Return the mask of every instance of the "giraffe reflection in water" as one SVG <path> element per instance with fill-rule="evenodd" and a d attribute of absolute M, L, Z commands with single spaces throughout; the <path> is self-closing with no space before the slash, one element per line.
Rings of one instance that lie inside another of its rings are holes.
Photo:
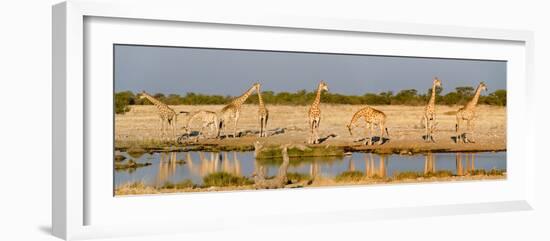
<path fill-rule="evenodd" d="M 475 153 L 456 153 L 456 173 L 458 176 L 462 176 L 468 174 L 469 174 L 475 170 Z M 464 168 L 463 161 L 462 157 L 465 156 L 465 170 Z"/>
<path fill-rule="evenodd" d="M 376 161 L 373 154 L 372 153 L 368 153 L 364 155 L 365 161 L 365 175 L 368 177 L 379 177 L 383 178 L 387 176 L 387 163 L 386 156 L 384 155 L 379 155 L 378 161 L 378 165 L 376 165 Z"/>
<path fill-rule="evenodd" d="M 466 177 L 471 176 L 496 175 L 494 174 L 487 174 L 493 170 L 500 171 L 506 171 L 506 156 L 504 152 L 467 153 L 462 152 L 458 153 L 426 153 L 418 155 L 406 155 L 390 154 L 382 155 L 374 153 L 353 153 L 349 156 L 325 158 L 321 157 L 291 158 L 288 170 L 290 174 L 311 180 L 321 181 L 335 178 L 347 171 L 361 172 L 363 178 L 368 178 L 393 180 L 395 174 L 406 172 L 414 172 L 420 176 L 425 175 L 430 178 L 452 178 L 452 176 Z M 123 152 L 118 153 L 138 163 L 151 162 L 150 166 L 141 167 L 128 170 L 116 170 L 115 185 L 121 185 L 131 182 L 142 182 L 153 187 L 161 187 L 169 183 L 175 184 L 189 180 L 198 185 L 202 185 L 204 177 L 210 174 L 224 172 L 237 176 L 250 178 L 254 174 L 261 170 L 264 177 L 271 177 L 276 174 L 281 164 L 281 160 L 275 159 L 256 159 L 253 152 L 202 152 L 190 151 L 188 152 L 161 152 L 145 154 L 141 157 L 137 158 Z"/>
<path fill-rule="evenodd" d="M 432 152 L 429 152 L 425 154 L 424 170 L 424 174 L 433 173 L 437 172 L 436 171 L 436 165 L 434 156 Z"/>
<path fill-rule="evenodd" d="M 160 153 L 160 157 L 157 175 L 156 178 L 156 186 L 158 186 L 162 185 L 166 182 L 176 173 L 177 169 L 178 162 L 177 157 L 177 153 L 175 152 L 166 153 L 162 152 L 164 153 Z"/>
<path fill-rule="evenodd" d="M 229 152 L 224 152 L 223 154 L 211 152 L 206 154 L 203 152 L 198 152 L 199 159 L 197 164 L 189 151 L 186 155 L 186 164 L 189 172 L 199 176 L 203 177 L 209 174 L 219 172 L 225 172 L 230 173 L 234 175 L 241 176 L 241 162 L 238 157 L 237 152 L 232 152 L 232 158 L 229 158 Z"/>

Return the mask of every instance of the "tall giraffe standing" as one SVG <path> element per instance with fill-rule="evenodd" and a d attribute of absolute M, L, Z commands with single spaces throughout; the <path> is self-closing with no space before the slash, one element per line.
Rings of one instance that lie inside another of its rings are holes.
<path fill-rule="evenodd" d="M 167 105 L 158 100 L 144 91 L 142 91 L 139 98 L 144 100 L 144 98 L 148 100 L 156 106 L 160 118 L 160 122 L 161 128 L 160 126 L 161 137 L 165 135 L 168 130 L 168 127 L 171 127 L 173 136 L 175 139 L 175 132 L 176 128 L 177 116 L 178 114 L 171 108 Z"/>
<path fill-rule="evenodd" d="M 355 126 L 355 124 L 360 118 L 364 118 L 367 125 L 366 127 L 366 131 L 369 131 L 368 136 L 366 143 L 368 145 L 372 140 L 372 134 L 375 124 L 380 128 L 380 133 L 379 140 L 381 145 L 383 142 L 384 132 L 389 139 L 389 134 L 387 129 L 385 126 L 386 120 L 386 116 L 383 112 L 373 108 L 369 106 L 366 106 L 355 113 L 350 121 L 350 123 L 346 126 L 350 134 L 353 135 L 352 130 Z"/>
<path fill-rule="evenodd" d="M 321 119 L 321 111 L 319 106 L 321 101 L 320 99 L 322 91 L 329 91 L 328 86 L 324 81 L 321 81 L 318 85 L 316 97 L 310 108 L 308 113 L 309 115 L 309 125 L 311 132 L 308 140 L 308 144 L 314 144 L 318 143 L 319 136 L 318 135 L 318 130 Z"/>
<path fill-rule="evenodd" d="M 233 138 L 236 138 L 237 134 L 237 124 L 239 119 L 241 107 L 243 103 L 247 100 L 249 96 L 253 94 L 253 92 L 258 90 L 260 86 L 260 83 L 255 83 L 253 86 L 240 96 L 231 101 L 229 104 L 222 108 L 220 113 L 218 133 L 218 137 L 220 137 L 220 132 L 222 128 L 225 135 L 226 133 L 226 125 L 229 119 L 232 119 L 234 123 L 234 129 Z"/>
<path fill-rule="evenodd" d="M 269 116 L 269 112 L 267 108 L 266 108 L 262 97 L 260 87 L 262 86 L 258 86 L 257 90 L 258 98 L 259 109 L 258 110 L 258 116 L 260 124 L 260 130 L 259 137 L 266 137 L 267 135 L 266 130 L 267 132 L 267 124 Z"/>
<path fill-rule="evenodd" d="M 485 83 L 481 82 L 477 88 L 474 96 L 465 106 L 461 108 L 457 111 L 456 118 L 457 122 L 455 127 L 456 135 L 456 144 L 462 138 L 464 143 L 468 142 L 475 143 L 475 141 L 470 139 L 466 138 L 466 133 L 460 134 L 459 136 L 459 131 L 462 125 L 462 121 L 467 121 L 467 126 L 468 132 L 469 130 L 473 136 L 474 132 L 474 127 L 475 123 L 474 122 L 477 116 L 476 113 L 476 108 L 479 98 L 480 94 L 482 90 L 487 91 L 487 87 Z"/>
<path fill-rule="evenodd" d="M 426 132 L 425 139 L 427 141 L 431 141 L 435 143 L 435 141 L 433 137 L 433 133 L 435 128 L 436 122 L 435 106 L 436 92 L 436 87 L 441 87 L 441 82 L 436 76 L 433 81 L 431 92 L 431 97 L 426 107 L 425 108 L 425 112 L 423 118 Z"/>

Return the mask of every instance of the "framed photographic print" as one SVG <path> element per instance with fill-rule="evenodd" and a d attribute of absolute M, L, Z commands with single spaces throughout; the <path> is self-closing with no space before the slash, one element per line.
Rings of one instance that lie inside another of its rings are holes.
<path fill-rule="evenodd" d="M 203 10 L 186 8 L 177 2 L 150 13 L 153 3 L 134 3 L 69 1 L 53 7 L 54 142 L 53 153 L 53 227 L 55 235 L 67 239 L 212 230 L 244 225 L 262 226 L 286 219 L 283 225 L 297 225 L 307 220 L 315 223 L 373 219 L 384 217 L 409 217 L 531 209 L 534 162 L 531 133 L 522 127 L 530 115 L 529 98 L 532 61 L 532 36 L 531 32 L 394 23 L 369 22 L 341 19 L 317 19 L 261 15 L 243 15 L 210 16 Z"/>

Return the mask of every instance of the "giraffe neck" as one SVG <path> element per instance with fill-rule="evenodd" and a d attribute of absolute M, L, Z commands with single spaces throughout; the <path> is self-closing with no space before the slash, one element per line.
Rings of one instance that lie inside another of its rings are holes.
<path fill-rule="evenodd" d="M 258 102 L 259 106 L 263 107 L 264 105 L 263 99 L 261 93 L 260 89 L 258 88 L 257 92 L 258 96 Z"/>
<path fill-rule="evenodd" d="M 248 98 L 253 92 L 255 90 L 255 86 L 253 86 L 240 96 L 233 101 L 232 104 L 238 107 L 240 107 Z"/>
<path fill-rule="evenodd" d="M 157 107 L 160 108 L 166 108 L 169 107 L 165 104 L 156 99 L 150 95 L 145 93 L 143 93 L 144 96 Z"/>
<path fill-rule="evenodd" d="M 322 91 L 321 84 L 319 84 L 317 91 L 316 97 L 312 105 L 312 107 L 318 107 L 320 103 L 320 99 Z"/>
<path fill-rule="evenodd" d="M 349 124 L 349 126 L 352 126 L 362 115 L 359 113 L 362 111 L 359 111 L 355 113 L 352 118 Z"/>
<path fill-rule="evenodd" d="M 479 85 L 476 90 L 474 97 L 472 99 L 467 105 L 468 108 L 475 108 L 476 104 L 477 105 L 481 91 L 481 85 Z"/>
<path fill-rule="evenodd" d="M 429 105 L 431 106 L 435 105 L 436 91 L 436 87 L 435 82 L 432 87 L 431 96 L 431 97 L 429 101 Z"/>

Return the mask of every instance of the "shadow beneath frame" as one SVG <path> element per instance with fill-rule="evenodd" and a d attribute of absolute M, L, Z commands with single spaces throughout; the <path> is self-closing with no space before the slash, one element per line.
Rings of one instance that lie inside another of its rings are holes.
<path fill-rule="evenodd" d="M 51 226 L 47 225 L 41 225 L 43 226 L 39 226 L 38 229 L 41 232 L 45 234 L 52 235 L 53 235 L 52 228 Z"/>

